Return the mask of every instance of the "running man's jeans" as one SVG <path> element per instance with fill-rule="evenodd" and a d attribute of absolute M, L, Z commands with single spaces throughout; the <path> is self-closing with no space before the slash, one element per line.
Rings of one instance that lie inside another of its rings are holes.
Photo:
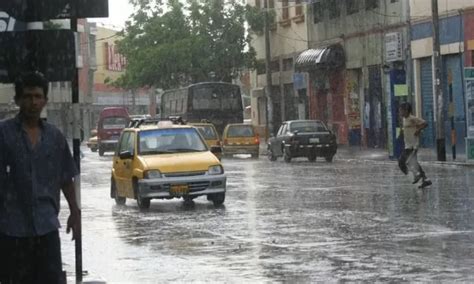
<path fill-rule="evenodd" d="M 401 170 L 404 174 L 408 174 L 408 170 L 412 172 L 414 177 L 415 177 L 420 174 L 423 179 L 427 179 L 425 173 L 422 168 L 418 162 L 417 155 L 418 150 L 416 149 L 406 149 L 404 150 L 403 150 L 398 162 L 399 162 L 399 166 Z"/>

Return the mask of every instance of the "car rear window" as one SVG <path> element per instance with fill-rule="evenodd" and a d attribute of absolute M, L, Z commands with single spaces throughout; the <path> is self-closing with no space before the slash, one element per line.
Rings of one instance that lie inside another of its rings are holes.
<path fill-rule="evenodd" d="M 255 135 L 254 132 L 253 127 L 249 126 L 230 126 L 228 130 L 227 135 L 229 137 L 252 137 Z"/>
<path fill-rule="evenodd" d="M 217 135 L 212 126 L 196 126 L 196 127 L 204 138 L 207 140 L 217 139 Z"/>
<path fill-rule="evenodd" d="M 320 122 L 316 121 L 305 121 L 303 122 L 294 122 L 290 124 L 290 131 L 293 132 L 297 131 L 302 133 L 307 132 L 326 132 L 328 131 L 324 124 Z"/>

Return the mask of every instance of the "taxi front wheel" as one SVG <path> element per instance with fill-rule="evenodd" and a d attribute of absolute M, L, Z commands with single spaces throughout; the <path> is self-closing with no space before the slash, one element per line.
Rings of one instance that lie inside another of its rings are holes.
<path fill-rule="evenodd" d="M 126 202 L 126 198 L 124 197 L 120 197 L 118 194 L 115 183 L 114 179 L 112 177 L 111 182 L 111 194 L 115 201 L 117 205 L 124 205 Z"/>
<path fill-rule="evenodd" d="M 149 198 L 143 198 L 139 195 L 138 186 L 138 182 L 136 181 L 133 182 L 133 187 L 136 200 L 137 200 L 137 204 L 140 209 L 149 209 L 151 203 L 151 199 Z"/>
<path fill-rule="evenodd" d="M 221 193 L 219 193 L 211 194 L 207 196 L 207 199 L 213 202 L 214 206 L 218 206 L 223 204 L 225 200 L 225 192 Z"/>

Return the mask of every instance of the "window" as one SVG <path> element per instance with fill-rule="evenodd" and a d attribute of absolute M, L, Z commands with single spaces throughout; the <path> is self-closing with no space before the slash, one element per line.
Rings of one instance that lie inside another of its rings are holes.
<path fill-rule="evenodd" d="M 289 19 L 289 12 L 288 1 L 290 0 L 282 0 L 282 8 L 283 6 L 282 13 L 282 19 L 285 20 Z"/>
<path fill-rule="evenodd" d="M 313 8 L 313 21 L 315 24 L 321 22 L 323 18 L 323 7 L 321 2 L 315 2 L 317 3 L 313 3 L 312 10 Z"/>
<path fill-rule="evenodd" d="M 131 132 L 124 132 L 124 133 L 121 140 L 119 149 L 119 153 L 127 152 L 134 153 L 134 134 Z"/>
<path fill-rule="evenodd" d="M 346 0 L 346 9 L 347 15 L 350 15 L 358 12 L 359 10 L 359 1 L 357 0 Z"/>
<path fill-rule="evenodd" d="M 335 0 L 328 0 L 327 2 L 329 13 L 330 20 L 331 19 L 339 17 L 340 13 L 340 5 L 339 1 Z"/>
<path fill-rule="evenodd" d="M 268 0 L 268 6 L 270 9 L 274 9 L 275 7 L 274 0 Z"/>
<path fill-rule="evenodd" d="M 327 127 L 326 129 L 325 125 L 318 121 L 306 121 L 302 122 L 295 122 L 291 123 L 290 127 L 290 131 L 293 132 L 297 131 L 302 133 L 315 132 L 327 132 Z"/>
<path fill-rule="evenodd" d="M 260 8 L 262 8 L 261 1 L 262 0 L 255 0 L 255 7 Z"/>
<path fill-rule="evenodd" d="M 196 129 L 192 128 L 176 128 L 174 129 L 165 129 L 142 131 L 139 137 L 140 153 L 141 155 L 156 154 L 163 154 L 181 152 L 206 151 L 206 147 Z"/>
<path fill-rule="evenodd" d="M 105 117 L 102 123 L 103 127 L 103 129 L 122 129 L 126 127 L 128 122 L 127 118 L 123 117 Z"/>
<path fill-rule="evenodd" d="M 301 0 L 295 0 L 295 15 L 298 16 L 302 15 L 303 13 L 303 5 Z"/>
<path fill-rule="evenodd" d="M 285 58 L 287 59 L 283 59 L 283 71 L 289 71 L 293 70 L 293 58 Z"/>
<path fill-rule="evenodd" d="M 277 136 L 281 136 L 283 132 L 284 125 L 281 125 L 278 131 Z"/>
<path fill-rule="evenodd" d="M 378 5 L 378 0 L 365 0 L 366 11 L 367 10 L 374 9 L 378 8 L 379 4 Z"/>
<path fill-rule="evenodd" d="M 266 73 L 265 66 L 265 62 L 263 60 L 259 60 L 258 62 L 257 60 L 256 67 L 257 75 L 265 74 Z"/>
<path fill-rule="evenodd" d="M 275 60 L 271 62 L 270 68 L 272 72 L 278 72 L 280 71 L 280 67 L 279 60 Z"/>
<path fill-rule="evenodd" d="M 390 3 L 394 3 L 399 2 L 398 0 L 390 0 Z"/>
<path fill-rule="evenodd" d="M 227 137 L 231 138 L 236 137 L 254 137 L 255 135 L 254 131 L 252 126 L 230 126 L 227 133 Z"/>
<path fill-rule="evenodd" d="M 288 124 L 285 124 L 282 129 L 281 131 L 281 135 L 285 135 L 287 133 L 288 129 Z"/>
<path fill-rule="evenodd" d="M 212 126 L 206 125 L 200 125 L 196 127 L 203 137 L 207 140 L 213 140 L 218 139 L 217 134 Z"/>

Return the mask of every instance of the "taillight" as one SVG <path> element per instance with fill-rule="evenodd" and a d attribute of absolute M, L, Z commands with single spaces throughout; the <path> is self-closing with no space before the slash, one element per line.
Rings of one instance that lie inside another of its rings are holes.
<path fill-rule="evenodd" d="M 255 138 L 255 144 L 259 145 L 260 144 L 260 140 L 258 134 Z"/>
<path fill-rule="evenodd" d="M 219 139 L 216 143 L 216 146 L 221 146 L 222 144 L 220 140 Z"/>
<path fill-rule="evenodd" d="M 228 144 L 228 140 L 226 139 L 224 139 L 224 145 L 227 145 Z"/>

